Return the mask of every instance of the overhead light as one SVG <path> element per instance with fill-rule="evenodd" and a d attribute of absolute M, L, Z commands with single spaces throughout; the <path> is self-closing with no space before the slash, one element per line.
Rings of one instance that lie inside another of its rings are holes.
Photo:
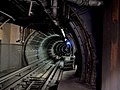
<path fill-rule="evenodd" d="M 64 37 L 65 37 L 65 33 L 63 29 L 60 29 Z"/>
<path fill-rule="evenodd" d="M 57 27 L 58 24 L 56 20 L 53 20 L 54 23 Z"/>
<path fill-rule="evenodd" d="M 66 43 L 67 45 L 71 45 L 71 44 L 68 40 Z"/>
<path fill-rule="evenodd" d="M 66 41 L 67 41 L 66 37 L 65 40 Z"/>

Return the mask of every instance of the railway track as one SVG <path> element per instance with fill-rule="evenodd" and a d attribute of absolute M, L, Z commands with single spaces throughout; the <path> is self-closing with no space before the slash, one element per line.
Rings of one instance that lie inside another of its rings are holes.
<path fill-rule="evenodd" d="M 52 90 L 57 90 L 57 86 L 59 82 L 59 81 L 61 78 L 63 72 L 60 65 L 61 61 L 59 61 L 55 64 L 52 64 L 51 60 L 44 60 L 46 61 L 42 61 L 34 63 L 33 64 L 23 68 L 8 75 L 4 77 L 0 78 L 0 90 L 50 90 L 48 89 L 53 88 Z"/>

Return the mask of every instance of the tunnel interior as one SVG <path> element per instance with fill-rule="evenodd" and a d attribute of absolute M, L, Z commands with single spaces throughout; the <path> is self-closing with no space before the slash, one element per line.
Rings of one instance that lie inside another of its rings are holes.
<path fill-rule="evenodd" d="M 62 28 L 58 25 L 56 30 L 56 27 L 54 28 L 51 27 L 54 33 L 48 33 L 41 30 L 37 31 L 35 31 L 26 39 L 25 48 L 25 57 L 27 61 L 28 64 L 41 60 L 52 60 L 54 63 L 68 56 L 71 57 L 76 57 L 76 59 L 74 59 L 74 63 L 75 62 L 77 66 L 76 74 L 80 77 L 82 82 L 87 83 L 93 87 L 94 89 L 96 86 L 96 58 L 95 47 L 93 39 L 91 32 L 86 26 L 88 24 L 89 26 L 89 22 L 86 23 L 83 19 L 85 17 L 79 16 L 81 14 L 76 13 L 76 8 L 80 7 L 78 6 L 74 7 L 74 5 L 71 5 L 71 7 L 67 5 L 66 8 L 67 9 L 66 12 L 67 14 L 69 11 L 69 18 L 63 18 L 66 19 L 62 21 L 64 23 L 61 23 L 61 22 L 61 18 L 59 22 L 62 27 Z M 88 10 L 87 7 L 82 9 L 84 10 L 84 9 L 89 11 L 89 8 Z M 57 30 L 61 31 L 61 33 L 58 33 Z M 87 16 L 89 13 L 88 11 Z M 81 12 L 83 12 L 82 10 Z M 66 13 L 65 15 L 67 15 Z M 62 31 L 63 29 L 63 33 Z"/>
<path fill-rule="evenodd" d="M 52 67 L 51 64 L 57 66 L 57 63 L 60 61 L 66 62 L 67 57 L 71 58 L 68 60 L 73 61 L 71 65 L 77 65 L 76 72 L 75 71 L 76 76 L 80 78 L 80 82 L 81 82 L 86 85 L 93 89 L 100 88 L 101 88 L 101 62 L 102 54 L 101 56 L 102 50 L 102 17 L 102 6 L 97 6 L 91 7 L 91 6 L 86 4 L 86 3 L 79 4 L 77 1 L 73 3 L 72 0 L 66 0 L 68 1 L 62 0 L 51 0 L 51 2 L 47 0 L 35 0 L 35 2 L 32 7 L 32 12 L 35 14 L 30 14 L 30 13 L 26 15 L 26 12 L 30 4 L 31 0 L 26 1 L 18 0 L 11 0 L 6 3 L 11 4 L 7 6 L 9 7 L 13 5 L 14 5 L 12 8 L 16 7 L 15 12 L 19 14 L 14 15 L 12 9 L 2 9 L 0 10 L 3 11 L 7 12 L 15 18 L 15 22 L 14 19 L 7 22 L 22 26 L 23 31 L 27 33 L 23 35 L 21 40 L 19 41 L 22 45 L 21 54 L 22 52 L 22 68 L 33 65 L 33 68 L 40 67 L 41 67 L 48 62 L 51 62 L 48 66 Z M 22 6 L 27 9 L 24 10 Z M 41 62 L 45 62 L 42 65 Z M 4 14 L 2 11 L 2 13 L 5 18 Z M 47 69 L 50 67 L 46 67 Z M 5 3 L 7 2 L 2 2 Z"/>
<path fill-rule="evenodd" d="M 65 56 L 67 55 L 72 56 L 73 51 L 72 48 L 72 44 L 70 47 L 70 43 L 69 45 L 67 40 L 67 42 L 65 41 L 64 40 L 60 35 L 56 34 L 50 34 L 48 35 L 39 31 L 40 32 L 36 31 L 33 31 L 32 35 L 31 33 L 30 35 L 26 40 L 24 49 L 26 61 L 29 65 L 30 64 L 37 61 L 42 60 L 57 60 L 57 58 L 62 58 L 60 57 Z M 57 61 L 52 61 L 55 62 Z"/>

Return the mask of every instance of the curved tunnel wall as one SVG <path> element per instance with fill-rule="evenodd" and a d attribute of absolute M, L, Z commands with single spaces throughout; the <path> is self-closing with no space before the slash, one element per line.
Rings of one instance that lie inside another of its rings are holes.
<path fill-rule="evenodd" d="M 59 41 L 60 36 L 56 34 L 52 34 L 54 35 L 47 36 L 41 43 L 38 50 L 38 56 L 40 59 L 43 58 L 48 57 L 45 59 L 49 58 L 50 58 L 50 57 L 52 50 L 53 45 L 52 44 L 56 42 L 58 39 Z M 54 53 L 52 56 L 54 57 Z"/>
<path fill-rule="evenodd" d="M 25 42 L 25 49 L 24 47 L 25 57 L 28 64 L 31 64 L 37 61 L 39 61 L 38 52 L 38 50 L 39 46 L 44 39 L 45 37 L 46 39 L 47 35 L 40 33 L 39 33 L 35 31 L 33 31 L 28 37 Z M 41 59 L 43 59 L 42 57 Z"/>
<path fill-rule="evenodd" d="M 96 87 L 96 56 L 95 51 L 94 44 L 92 40 L 92 38 L 88 31 L 86 29 L 85 25 L 80 16 L 76 13 L 74 9 L 73 10 L 70 6 L 66 6 L 66 8 L 68 7 L 69 9 L 65 9 L 69 11 L 65 11 L 70 15 L 65 16 L 67 17 L 65 18 L 69 19 L 67 23 L 68 26 L 64 26 L 65 28 L 70 29 L 71 26 L 71 31 L 69 31 L 72 36 L 67 38 L 71 39 L 73 44 L 72 45 L 74 44 L 74 48 L 75 50 L 79 50 L 79 55 L 81 55 L 81 60 L 79 57 L 79 61 L 81 61 L 76 65 L 80 66 L 79 72 L 80 71 L 81 71 L 81 75 L 78 77 L 80 77 L 82 82 L 86 83 L 86 84 L 91 86 Z M 33 36 L 32 35 L 30 39 L 29 37 L 30 42 L 34 42 L 34 39 L 37 38 L 36 40 L 38 39 L 37 45 L 34 45 L 30 43 L 27 43 L 26 48 L 30 49 L 28 51 L 32 52 L 34 56 L 34 58 L 29 59 L 30 54 L 26 52 L 26 57 L 29 63 L 34 62 L 35 60 L 39 61 L 41 58 L 41 60 L 49 58 L 54 59 L 52 58 L 56 58 L 57 52 L 56 54 L 53 48 L 57 47 L 58 46 L 54 45 L 56 41 L 57 42 L 58 42 L 62 39 L 55 40 L 54 42 L 53 37 L 59 37 L 59 35 L 57 36 L 52 35 L 48 36 L 46 35 L 42 35 L 45 36 L 41 38 L 44 38 L 40 41 L 38 40 L 41 40 L 36 37 L 41 37 L 40 34 L 41 33 L 35 35 L 36 31 Z M 59 48 L 61 47 L 60 43 L 59 45 Z M 63 51 L 60 51 L 58 48 L 58 52 L 59 51 L 61 52 Z M 68 16 L 70 17 L 68 18 L 67 16 Z M 64 46 L 64 45 L 62 46 L 63 48 Z M 75 39 L 76 37 L 76 41 Z"/>
<path fill-rule="evenodd" d="M 78 58 L 78 62 L 79 62 L 78 66 L 80 66 L 78 71 L 81 71 L 78 73 L 81 73 L 81 75 L 78 75 L 81 77 L 81 81 L 87 84 L 88 85 L 92 86 L 94 89 L 96 86 L 96 56 L 94 44 L 92 34 L 88 33 L 91 31 L 87 31 L 86 24 L 82 18 L 80 17 L 83 15 L 79 15 L 78 11 L 75 11 L 79 9 L 77 8 L 81 8 L 79 7 L 75 7 L 76 9 L 72 8 L 70 5 L 66 4 L 66 8 L 69 8 L 68 9 L 68 10 L 66 9 L 67 14 L 68 12 L 69 14 L 65 17 L 69 17 L 67 18 L 68 20 L 67 24 L 68 23 L 69 23 L 67 27 L 68 27 L 68 29 L 71 29 L 71 33 L 72 33 L 76 43 L 76 48 L 79 52 L 79 55 L 77 56 L 81 55 L 81 58 Z M 72 28 L 69 28 L 70 26 Z"/>
<path fill-rule="evenodd" d="M 51 34 L 47 35 L 39 31 L 40 32 L 34 31 L 28 36 L 27 40 L 26 38 L 25 49 L 24 47 L 26 62 L 29 64 L 31 64 L 38 61 L 46 60 L 50 59 L 48 60 L 53 60 L 53 61 L 58 59 L 58 57 L 65 56 L 67 52 L 69 54 L 70 54 L 69 51 L 70 53 L 69 49 L 66 44 L 63 40 L 60 35 L 56 34 Z"/>

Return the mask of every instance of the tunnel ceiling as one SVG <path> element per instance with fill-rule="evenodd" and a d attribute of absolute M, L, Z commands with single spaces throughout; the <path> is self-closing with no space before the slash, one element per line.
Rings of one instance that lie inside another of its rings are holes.
<path fill-rule="evenodd" d="M 13 17 L 12 18 L 9 22 L 20 25 L 24 27 L 28 27 L 29 25 L 29 27 L 37 30 L 42 30 L 40 31 L 45 32 L 49 29 L 47 28 L 53 27 L 55 31 L 55 33 L 61 34 L 60 30 L 56 30 L 60 28 L 56 27 L 53 20 L 54 18 L 50 16 L 53 16 L 50 11 L 51 10 L 50 3 L 49 1 L 45 0 L 2 0 L 0 2 L 0 22 L 5 22 L 9 17 Z M 77 5 L 81 5 L 81 3 L 80 2 L 83 0 L 81 0 L 78 2 L 79 0 L 62 0 L 58 0 L 58 8 L 59 6 L 58 11 L 59 14 L 64 13 L 61 8 L 63 8 L 63 3 L 61 2 L 68 2 L 66 3 L 71 2 L 68 4 L 72 3 L 76 3 Z M 61 15 L 56 16 L 61 19 Z M 82 2 L 82 5 L 86 5 L 84 1 L 84 3 Z M 30 10 L 31 2 L 32 1 L 32 6 Z M 8 18 L 5 14 L 9 15 Z M 91 0 L 89 1 L 93 1 L 95 0 Z M 64 24 L 62 21 L 60 22 Z M 76 6 L 75 4 L 74 6 Z M 64 20 L 64 17 L 63 18 Z"/>
<path fill-rule="evenodd" d="M 43 31 L 41 32 L 45 32 L 49 29 L 48 28 L 50 29 L 51 26 L 52 28 L 56 29 L 55 33 L 59 33 L 60 35 L 60 33 L 59 29 L 57 32 L 58 27 L 57 29 L 55 25 L 54 27 L 53 21 L 52 21 L 50 16 L 47 14 L 46 13 L 44 7 L 42 6 L 40 1 L 38 0 L 33 0 L 33 2 L 31 12 L 33 13 L 29 14 L 30 6 L 32 0 L 3 0 L 1 1 L 0 2 L 0 22 L 4 22 L 8 19 L 10 19 L 9 23 L 13 23 L 24 27 L 24 28 L 28 27 L 33 29 Z"/>

